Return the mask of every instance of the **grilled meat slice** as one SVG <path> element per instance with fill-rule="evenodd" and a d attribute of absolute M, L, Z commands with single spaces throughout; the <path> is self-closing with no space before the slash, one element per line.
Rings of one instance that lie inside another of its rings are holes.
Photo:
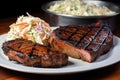
<path fill-rule="evenodd" d="M 45 46 L 35 43 L 34 43 L 31 41 L 23 39 L 15 39 L 17 40 L 13 40 L 5 42 L 4 41 L 2 48 L 4 52 L 8 57 L 11 60 L 16 61 L 23 64 L 27 66 L 42 67 L 61 67 L 65 65 L 67 65 L 68 61 L 68 56 L 66 54 L 55 51 L 53 51 L 49 49 Z"/>
<path fill-rule="evenodd" d="M 85 61 L 90 62 L 92 62 L 96 60 L 96 58 L 97 58 L 101 55 L 105 53 L 112 47 L 113 43 L 113 35 L 110 29 L 109 30 L 110 25 L 106 24 L 94 24 L 90 25 L 77 25 L 61 26 L 61 27 L 54 30 L 50 36 L 49 42 L 51 46 L 51 48 L 56 50 L 62 53 L 65 53 L 70 56 L 74 58 L 80 58 Z"/>

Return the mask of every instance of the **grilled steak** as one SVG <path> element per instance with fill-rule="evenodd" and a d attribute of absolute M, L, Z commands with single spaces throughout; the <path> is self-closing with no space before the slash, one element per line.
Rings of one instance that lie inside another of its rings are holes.
<path fill-rule="evenodd" d="M 55 29 L 51 35 L 50 36 L 49 42 L 51 46 L 51 48 L 52 48 L 62 53 L 65 53 L 70 56 L 74 58 L 80 58 L 85 61 L 90 62 L 92 62 L 96 60 L 96 58 L 105 53 L 112 47 L 113 41 L 113 35 L 110 29 L 109 30 L 110 25 L 106 24 L 93 24 L 91 25 L 76 25 L 62 26 L 59 28 Z"/>
<path fill-rule="evenodd" d="M 15 39 L 17 40 L 13 40 L 5 42 L 4 41 L 2 48 L 4 52 L 8 57 L 11 60 L 16 61 L 23 64 L 28 66 L 41 67 L 60 67 L 66 65 L 68 62 L 68 56 L 66 54 L 57 52 L 58 51 L 53 51 L 49 49 L 45 46 L 35 43 L 34 43 L 31 41 L 23 39 Z"/>

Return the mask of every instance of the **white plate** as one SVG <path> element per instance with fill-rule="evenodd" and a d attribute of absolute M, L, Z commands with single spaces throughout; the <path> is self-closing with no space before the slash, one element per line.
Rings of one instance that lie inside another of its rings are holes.
<path fill-rule="evenodd" d="M 8 61 L 10 60 L 6 57 L 8 56 L 5 56 L 1 48 L 0 49 L 0 66 L 5 68 L 17 71 L 29 73 L 40 74 L 65 74 L 72 73 L 83 72 L 92 70 L 97 69 L 104 67 L 109 66 L 116 63 L 120 61 L 120 38 L 119 38 L 115 36 L 114 37 L 114 45 L 112 49 L 106 54 L 99 57 L 95 62 L 89 63 L 76 59 L 70 58 L 69 56 L 69 63 L 68 65 L 61 68 L 39 68 L 24 66 L 20 64 L 16 63 L 12 61 Z M 0 35 L 0 45 L 1 45 L 6 36 L 6 34 L 2 34 L 4 35 Z"/>

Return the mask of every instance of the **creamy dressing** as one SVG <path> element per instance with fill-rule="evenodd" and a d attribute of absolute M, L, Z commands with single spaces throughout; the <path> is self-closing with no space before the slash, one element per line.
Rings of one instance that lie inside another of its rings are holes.
<path fill-rule="evenodd" d="M 10 27 L 10 31 L 9 31 L 7 36 L 6 41 L 11 40 L 18 38 L 22 38 L 26 39 L 31 40 L 34 42 L 42 44 L 44 44 L 43 41 L 43 40 L 48 39 L 52 29 L 50 27 L 48 23 L 47 23 L 43 20 L 38 17 L 36 17 L 32 16 L 27 13 L 28 16 L 23 16 L 23 15 L 19 17 L 18 18 L 16 22 L 16 23 L 11 24 L 9 27 Z"/>
<path fill-rule="evenodd" d="M 116 13 L 105 6 L 101 6 L 101 7 L 94 4 L 88 4 L 84 2 L 81 0 L 64 0 L 60 2 L 56 2 L 53 6 L 52 4 L 48 10 L 52 12 L 54 12 L 60 14 L 74 15 L 79 16 L 93 16 L 106 15 Z"/>

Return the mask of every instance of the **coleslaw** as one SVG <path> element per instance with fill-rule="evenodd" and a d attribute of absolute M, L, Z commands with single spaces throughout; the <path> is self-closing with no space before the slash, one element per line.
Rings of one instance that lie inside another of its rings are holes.
<path fill-rule="evenodd" d="M 50 6 L 48 10 L 52 12 L 54 12 L 60 14 L 74 15 L 79 16 L 94 16 L 105 15 L 114 14 L 115 12 L 111 10 L 107 7 L 105 6 L 100 6 L 102 7 L 95 5 L 97 4 L 88 4 L 83 1 L 85 0 L 63 0 L 59 2 L 57 2 L 54 4 Z"/>
<path fill-rule="evenodd" d="M 25 16 L 23 15 L 18 17 L 16 21 L 17 22 L 12 24 L 8 27 L 10 27 L 10 31 L 9 31 L 7 36 L 6 41 L 11 40 L 18 38 L 22 38 L 26 39 L 31 40 L 34 42 L 39 43 L 45 45 L 43 44 L 47 44 L 45 42 L 49 37 L 50 34 L 52 30 L 48 23 L 38 17 L 31 16 L 31 15 L 27 13 L 27 16 Z"/>

